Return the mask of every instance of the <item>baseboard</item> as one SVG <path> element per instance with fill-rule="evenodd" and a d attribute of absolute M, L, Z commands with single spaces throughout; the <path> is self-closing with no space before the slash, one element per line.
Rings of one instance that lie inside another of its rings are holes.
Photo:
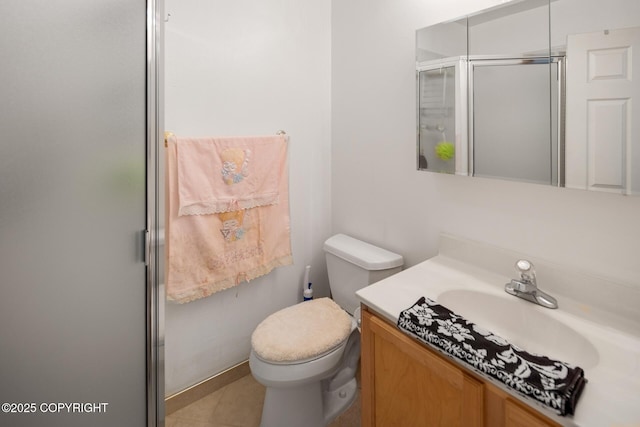
<path fill-rule="evenodd" d="M 250 370 L 248 361 L 243 362 L 224 371 L 200 382 L 186 389 L 165 398 L 165 416 L 169 415 L 231 383 L 249 374 Z"/>

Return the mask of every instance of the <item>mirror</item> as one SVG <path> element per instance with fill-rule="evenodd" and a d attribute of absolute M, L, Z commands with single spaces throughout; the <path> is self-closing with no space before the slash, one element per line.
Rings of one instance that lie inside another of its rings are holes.
<path fill-rule="evenodd" d="M 633 99 L 640 103 L 640 59 L 631 55 L 632 48 L 640 49 L 640 2 L 632 0 L 524 0 L 510 2 L 473 15 L 421 29 L 416 32 L 417 126 L 417 166 L 420 170 L 521 181 L 624 194 L 640 194 L 640 113 L 631 109 Z"/>

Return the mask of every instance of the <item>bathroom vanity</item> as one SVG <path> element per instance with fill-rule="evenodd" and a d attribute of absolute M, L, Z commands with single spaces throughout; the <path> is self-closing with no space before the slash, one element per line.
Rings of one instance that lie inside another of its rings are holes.
<path fill-rule="evenodd" d="M 523 404 L 501 389 L 467 369 L 453 363 L 445 357 L 400 331 L 397 327 L 367 307 L 362 313 L 362 426 L 384 426 L 397 425 L 405 427 L 413 426 L 508 427 L 544 427 L 561 425 Z"/>
<path fill-rule="evenodd" d="M 640 321 L 637 308 L 640 304 L 640 288 L 619 284 L 588 274 L 564 270 L 543 260 L 532 259 L 537 268 L 539 287 L 558 299 L 559 309 L 549 309 L 507 294 L 503 288 L 515 275 L 514 262 L 525 255 L 445 235 L 441 239 L 439 255 L 356 292 L 362 303 L 362 348 L 361 352 L 362 386 L 362 426 L 369 426 L 534 426 L 640 426 Z M 397 327 L 399 314 L 424 296 L 530 352 L 540 354 L 583 368 L 588 381 L 578 401 L 574 415 L 560 416 L 543 404 L 522 395 L 491 377 L 472 369 L 469 365 L 420 341 Z M 567 293 L 579 295 L 580 301 L 566 297 Z"/>

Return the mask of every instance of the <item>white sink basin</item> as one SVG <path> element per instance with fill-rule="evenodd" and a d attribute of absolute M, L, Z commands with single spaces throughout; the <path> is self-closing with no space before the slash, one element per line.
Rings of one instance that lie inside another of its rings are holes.
<path fill-rule="evenodd" d="M 505 293 L 504 296 L 469 290 L 450 290 L 442 293 L 437 297 L 437 302 L 481 327 L 490 331 L 504 338 L 511 343 L 531 353 L 536 353 L 586 369 L 598 365 L 599 357 L 597 349 L 582 335 L 544 312 L 544 310 L 550 310 Z"/>

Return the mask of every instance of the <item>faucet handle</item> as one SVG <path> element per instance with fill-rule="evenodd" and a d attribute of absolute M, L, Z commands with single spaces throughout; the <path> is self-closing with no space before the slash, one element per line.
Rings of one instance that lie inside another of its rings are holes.
<path fill-rule="evenodd" d="M 536 284 L 536 277 L 534 267 L 532 263 L 528 260 L 520 259 L 515 264 L 516 271 L 518 271 L 522 280 L 528 283 Z"/>

